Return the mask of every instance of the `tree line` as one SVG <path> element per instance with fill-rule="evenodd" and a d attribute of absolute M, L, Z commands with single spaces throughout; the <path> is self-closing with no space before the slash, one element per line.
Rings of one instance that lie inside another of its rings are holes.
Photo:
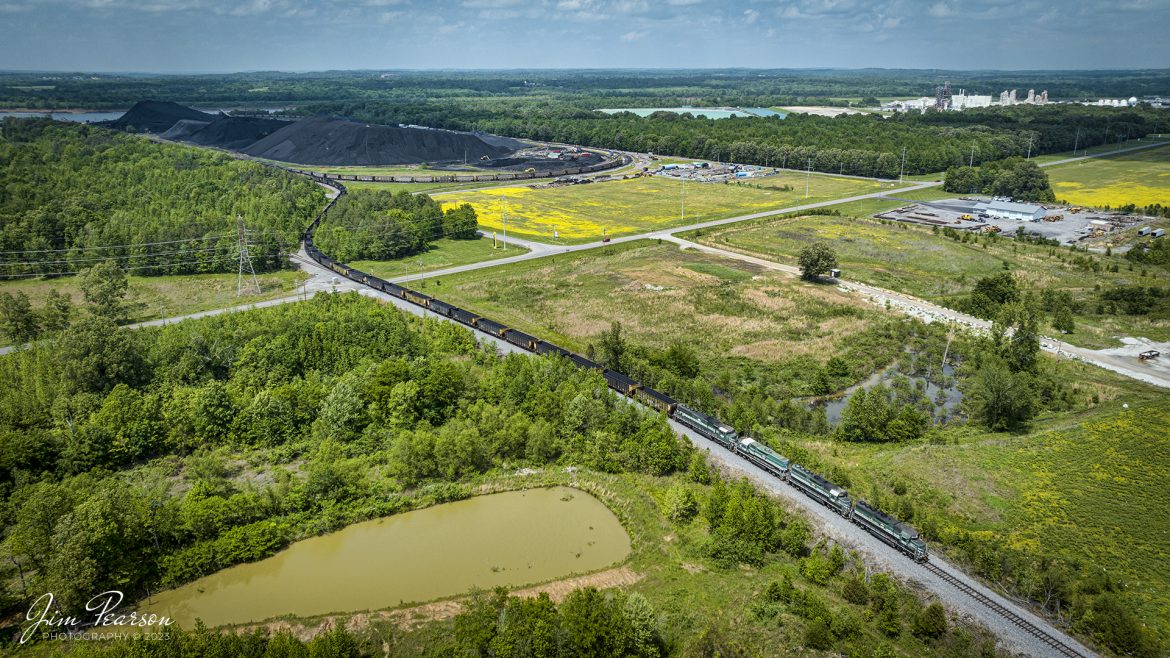
<path fill-rule="evenodd" d="M 1073 105 L 1025 106 L 955 112 L 901 113 L 888 117 L 866 114 L 833 117 L 793 114 L 786 117 L 713 119 L 659 112 L 643 118 L 630 113 L 607 115 L 575 102 L 543 98 L 538 102 L 526 98 L 438 99 L 432 102 L 355 101 L 315 104 L 303 111 L 336 113 L 367 121 L 390 124 L 406 123 L 461 130 L 479 130 L 508 136 L 755 165 L 887 178 L 937 172 L 974 161 L 980 163 L 1007 158 L 1080 149 L 1139 137 L 1166 129 L 1168 119 L 1150 107 L 1102 108 Z"/>
<path fill-rule="evenodd" d="M 287 254 L 325 201 L 321 187 L 287 172 L 200 149 L 161 144 L 92 126 L 39 119 L 5 119 L 0 122 L 0 252 L 0 277 L 77 272 L 105 260 L 115 260 L 124 268 L 145 275 L 236 272 L 239 248 L 237 217 L 248 229 L 252 264 L 258 272 L 287 268 Z"/>
<path fill-rule="evenodd" d="M 469 203 L 443 210 L 440 203 L 425 195 L 399 191 L 356 189 L 342 196 L 327 212 L 314 236 L 315 246 L 341 262 L 360 260 L 391 260 L 419 253 L 428 249 L 431 243 L 440 238 L 475 239 L 479 238 L 476 212 Z"/>

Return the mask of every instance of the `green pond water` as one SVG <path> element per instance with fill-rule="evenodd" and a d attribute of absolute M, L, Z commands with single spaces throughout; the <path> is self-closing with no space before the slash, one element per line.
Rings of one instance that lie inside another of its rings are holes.
<path fill-rule="evenodd" d="M 197 618 L 212 626 L 260 621 L 285 614 L 304 616 L 377 609 L 461 594 L 473 587 L 488 588 L 526 584 L 603 568 L 625 559 L 630 551 L 630 538 L 618 519 L 599 500 L 580 490 L 558 487 L 487 495 L 357 524 L 332 534 L 304 540 L 265 560 L 229 568 L 173 590 L 163 592 L 140 604 L 138 609 L 168 615 L 184 628 L 192 628 Z"/>

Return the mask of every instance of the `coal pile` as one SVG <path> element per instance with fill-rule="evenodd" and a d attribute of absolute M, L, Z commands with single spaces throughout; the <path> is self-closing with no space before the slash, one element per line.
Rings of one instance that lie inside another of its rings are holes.
<path fill-rule="evenodd" d="M 164 139 L 175 141 L 179 141 L 187 139 L 193 134 L 201 130 L 211 123 L 207 121 L 200 121 L 185 119 L 177 122 L 169 129 L 159 135 Z"/>
<path fill-rule="evenodd" d="M 603 158 L 591 152 L 583 152 L 560 158 L 533 158 L 511 157 L 501 158 L 479 163 L 479 165 L 488 168 L 520 172 L 532 168 L 538 173 L 560 171 L 593 165 L 603 162 Z"/>
<path fill-rule="evenodd" d="M 236 150 L 240 150 L 290 125 L 290 122 L 276 119 L 256 117 L 235 117 L 221 113 L 215 120 L 189 135 L 178 139 L 194 144 Z"/>
<path fill-rule="evenodd" d="M 127 130 L 132 129 L 138 132 L 164 133 L 181 120 L 190 120 L 210 123 L 216 118 L 212 115 L 168 101 L 145 100 L 137 103 L 120 118 L 109 123 L 109 127 L 119 130 Z"/>
<path fill-rule="evenodd" d="M 246 154 L 257 157 L 309 165 L 354 165 L 361 166 L 410 164 L 424 162 L 449 162 L 458 161 L 479 162 L 481 157 L 500 158 L 515 150 L 502 145 L 496 146 L 473 134 L 424 128 L 388 126 L 362 123 L 336 117 L 320 116 L 298 121 L 282 128 L 242 150 Z"/>

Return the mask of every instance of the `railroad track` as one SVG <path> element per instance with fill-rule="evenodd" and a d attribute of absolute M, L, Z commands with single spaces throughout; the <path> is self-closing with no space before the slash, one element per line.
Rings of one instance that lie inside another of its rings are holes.
<path fill-rule="evenodd" d="M 935 565 L 928 562 L 921 565 L 929 571 L 965 594 L 969 596 L 1023 630 L 1051 647 L 1059 653 L 1070 658 L 1089 658 L 1089 657 L 1067 645 L 992 599 Z"/>

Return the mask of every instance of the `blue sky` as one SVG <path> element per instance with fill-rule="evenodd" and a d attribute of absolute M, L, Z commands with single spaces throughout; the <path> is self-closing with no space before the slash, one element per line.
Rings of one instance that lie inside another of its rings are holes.
<path fill-rule="evenodd" d="M 183 72 L 381 68 L 558 68 L 864 67 L 974 69 L 1170 68 L 1170 0 L 457 0 L 337 0 L 327 3 L 299 0 L 0 0 L 0 69 Z"/>

